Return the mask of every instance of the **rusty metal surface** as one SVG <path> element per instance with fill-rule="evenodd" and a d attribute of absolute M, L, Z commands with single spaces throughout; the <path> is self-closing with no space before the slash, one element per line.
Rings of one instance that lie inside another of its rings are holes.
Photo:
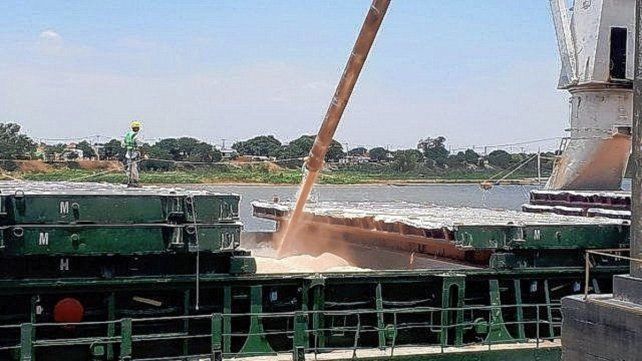
<path fill-rule="evenodd" d="M 549 267 L 558 265 L 573 266 L 582 260 L 582 249 L 617 247 L 628 243 L 628 221 L 599 217 L 595 218 L 518 212 L 514 211 L 434 206 L 425 204 L 366 202 L 320 202 L 308 206 L 295 235 L 296 241 L 292 253 L 318 255 L 331 251 L 350 261 L 356 254 L 350 245 L 366 246 L 375 249 L 384 249 L 399 253 L 400 259 L 410 265 L 413 254 L 429 255 L 451 262 L 460 262 L 468 265 L 499 268 L 508 267 Z M 255 216 L 274 220 L 280 223 L 286 221 L 292 205 L 260 202 L 253 202 Z"/>
<path fill-rule="evenodd" d="M 630 219 L 631 195 L 630 191 L 584 191 L 562 190 L 534 190 L 530 192 L 530 199 L 528 204 L 522 205 L 522 212 L 543 213 L 553 213 L 565 215 L 574 215 L 590 217 L 601 217 L 625 219 Z"/>
<path fill-rule="evenodd" d="M 307 169 L 311 172 L 319 171 L 322 167 L 325 155 L 329 146 L 349 100 L 367 57 L 369 53 L 387 10 L 391 0 L 374 0 L 368 12 L 345 68 L 341 78 L 338 84 L 312 148 L 310 152 L 309 159 L 306 163 Z"/>
<path fill-rule="evenodd" d="M 556 161 L 553 172 L 545 188 L 556 190 L 616 190 L 620 189 L 624 172 L 626 168 L 631 148 L 631 142 L 630 137 L 620 135 L 604 138 L 592 134 L 589 138 L 576 138 L 572 136 L 562 154 Z M 601 118 L 609 118 L 606 114 Z M 600 116 L 599 113 L 593 116 Z"/>

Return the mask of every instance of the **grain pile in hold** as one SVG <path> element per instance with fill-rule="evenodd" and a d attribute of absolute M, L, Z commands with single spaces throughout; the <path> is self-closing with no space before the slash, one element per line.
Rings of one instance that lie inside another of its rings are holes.
<path fill-rule="evenodd" d="M 308 273 L 331 272 L 350 272 L 364 270 L 360 268 L 352 266 L 345 260 L 340 257 L 330 253 L 324 253 L 319 256 L 303 255 L 291 256 L 278 259 L 266 257 L 256 257 L 257 267 L 257 273 Z"/>
<path fill-rule="evenodd" d="M 280 234 L 275 234 L 273 240 L 260 240 L 254 239 L 250 236 L 246 236 L 243 241 L 243 246 L 251 251 L 257 262 L 257 273 L 307 273 L 330 272 L 347 272 L 362 271 L 366 269 L 353 266 L 351 262 L 333 253 L 327 252 L 316 253 L 315 255 L 307 254 L 294 255 L 286 257 L 278 258 L 277 253 L 277 249 L 278 245 L 273 241 L 280 238 Z"/>

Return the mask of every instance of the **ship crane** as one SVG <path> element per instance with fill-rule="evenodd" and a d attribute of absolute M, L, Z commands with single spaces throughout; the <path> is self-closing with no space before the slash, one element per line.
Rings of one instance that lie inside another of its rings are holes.
<path fill-rule="evenodd" d="M 561 62 L 561 70 L 558 88 L 570 92 L 570 136 L 562 141 L 562 152 L 556 161 L 553 172 L 545 188 L 556 190 L 619 190 L 626 169 L 631 148 L 631 128 L 633 109 L 633 93 L 632 84 L 634 68 L 635 28 L 635 0 L 575 0 L 572 7 L 568 7 L 568 0 L 550 0 Z"/>

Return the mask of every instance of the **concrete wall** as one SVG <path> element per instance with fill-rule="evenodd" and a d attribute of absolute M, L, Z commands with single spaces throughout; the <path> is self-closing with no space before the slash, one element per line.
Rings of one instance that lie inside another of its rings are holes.
<path fill-rule="evenodd" d="M 562 335 L 563 361 L 629 361 L 642 360 L 642 307 L 635 304 L 615 300 L 609 295 L 591 296 L 588 301 L 584 301 L 582 296 L 567 297 L 562 300 L 562 308 L 563 318 Z"/>

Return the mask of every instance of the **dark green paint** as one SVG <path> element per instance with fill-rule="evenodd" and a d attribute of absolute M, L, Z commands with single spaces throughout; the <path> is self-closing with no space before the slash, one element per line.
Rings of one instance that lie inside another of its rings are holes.
<path fill-rule="evenodd" d="M 266 338 L 262 323 L 259 314 L 263 313 L 262 305 L 263 301 L 262 296 L 262 286 L 252 286 L 250 289 L 250 320 L 249 335 L 239 353 L 242 355 L 252 355 L 254 356 L 275 354 Z"/>
<path fill-rule="evenodd" d="M 487 225 L 462 225 L 454 227 L 454 235 L 457 245 L 465 249 L 478 250 L 489 249 L 512 250 L 563 249 L 612 248 L 620 247 L 629 243 L 629 230 L 627 226 L 617 225 L 566 224 L 562 225 L 547 224 L 539 225 L 503 225 L 499 226 Z"/>
<path fill-rule="evenodd" d="M 3 195 L 0 201 L 5 212 L 0 212 L 0 224 L 62 224 L 81 223 L 110 224 L 163 223 L 173 219 L 179 222 L 193 223 L 194 210 L 197 216 L 197 223 L 229 222 L 238 220 L 238 204 L 240 199 L 239 195 L 219 194 L 193 195 L 183 192 L 179 192 L 173 195 L 166 192 L 157 194 L 152 192 L 128 193 L 121 193 L 47 194 L 18 194 Z"/>
<path fill-rule="evenodd" d="M 34 332 L 33 325 L 30 323 L 20 325 L 20 361 L 33 361 L 34 359 L 33 354 L 34 356 L 33 344 Z"/>
<path fill-rule="evenodd" d="M 123 361 L 127 361 L 131 360 L 132 350 L 132 319 L 126 318 L 121 320 L 120 325 L 121 336 L 120 349 L 120 355 L 119 360 Z"/>
<path fill-rule="evenodd" d="M 489 282 L 489 289 L 491 305 L 490 314 L 490 320 L 488 326 L 488 333 L 485 341 L 490 344 L 502 343 L 503 342 L 512 341 L 513 338 L 507 329 L 503 317 L 503 311 L 501 307 L 501 301 L 499 284 L 496 279 L 491 279 Z"/>
<path fill-rule="evenodd" d="M 30 225 L 8 226 L 0 228 L 4 242 L 4 249 L 0 250 L 0 255 L 11 256 L 27 256 L 42 255 L 46 256 L 73 255 L 132 255 L 156 253 L 196 251 L 196 235 L 198 231 L 198 250 L 203 251 L 220 251 L 233 250 L 239 246 L 242 225 L 238 223 L 221 223 L 217 224 L 180 225 L 168 224 L 104 225 Z"/>

